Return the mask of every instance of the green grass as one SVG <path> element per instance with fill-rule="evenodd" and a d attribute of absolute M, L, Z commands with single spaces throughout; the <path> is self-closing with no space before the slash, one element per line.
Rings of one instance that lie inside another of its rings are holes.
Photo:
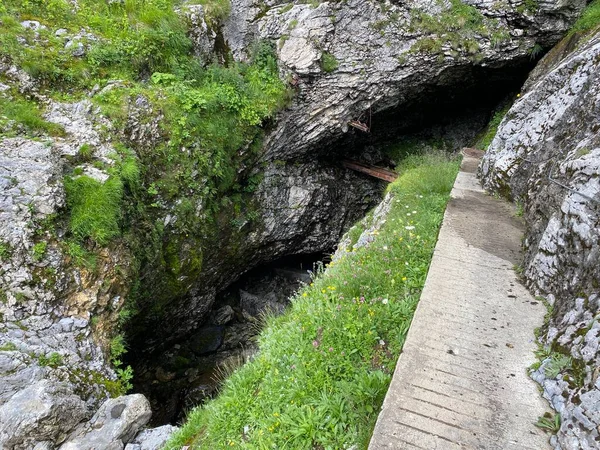
<path fill-rule="evenodd" d="M 480 53 L 479 41 L 483 38 L 487 38 L 495 46 L 510 39 L 510 35 L 500 24 L 498 20 L 486 17 L 475 7 L 460 0 L 450 0 L 449 7 L 442 10 L 440 14 L 431 15 L 416 9 L 411 10 L 411 31 L 422 33 L 422 37 L 418 39 L 411 49 L 412 52 L 423 52 L 435 54 L 440 53 L 445 46 L 449 46 L 454 52 L 460 52 L 474 58 Z"/>
<path fill-rule="evenodd" d="M 70 215 L 69 225 L 71 233 L 78 239 L 82 241 L 88 238 L 100 245 L 106 245 L 113 238 L 120 235 L 121 204 L 123 195 L 123 182 L 117 177 L 111 177 L 103 183 L 85 175 L 65 179 L 65 187 Z"/>
<path fill-rule="evenodd" d="M 499 110 L 495 112 L 487 126 L 485 132 L 479 139 L 475 145 L 475 147 L 481 150 L 487 150 L 487 149 L 493 140 L 496 135 L 497 131 L 502 120 L 510 108 L 511 104 L 510 104 Z"/>
<path fill-rule="evenodd" d="M 166 448 L 175 449 L 188 444 L 193 448 L 302 449 L 343 449 L 358 443 L 360 449 L 366 447 L 422 289 L 451 187 L 459 164 L 438 156 L 406 158 L 401 168 L 402 175 L 389 188 L 394 196 L 393 206 L 383 227 L 372 244 L 349 254 L 331 265 L 293 299 L 291 307 L 283 316 L 268 318 L 259 339 L 260 351 L 256 359 L 236 371 L 225 381 L 220 395 L 214 400 L 192 411 L 183 427 L 169 442 Z"/>
<path fill-rule="evenodd" d="M 571 34 L 576 32 L 583 33 L 594 29 L 600 26 L 600 0 L 595 0 L 589 4 L 584 11 L 581 16 L 573 26 L 570 31 Z"/>
<path fill-rule="evenodd" d="M 33 102 L 17 97 L 9 98 L 0 96 L 0 134 L 13 135 L 17 133 L 12 123 L 20 124 L 24 129 L 27 134 L 35 136 L 46 134 L 53 136 L 64 136 L 64 130 L 62 126 L 45 121 L 42 117 L 42 113 L 39 106 Z"/>

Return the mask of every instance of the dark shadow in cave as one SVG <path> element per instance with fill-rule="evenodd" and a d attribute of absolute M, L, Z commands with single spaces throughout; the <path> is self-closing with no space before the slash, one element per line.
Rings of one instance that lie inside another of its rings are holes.
<path fill-rule="evenodd" d="M 356 111 L 353 118 L 369 126 L 369 132 L 362 131 L 349 125 L 348 132 L 338 141 L 325 145 L 317 152 L 324 161 L 338 162 L 342 159 L 352 159 L 374 164 L 393 165 L 385 150 L 400 143 L 409 144 L 416 141 L 423 143 L 434 142 L 439 146 L 442 140 L 446 150 L 454 152 L 465 146 L 473 144 L 476 137 L 485 127 L 495 112 L 515 99 L 529 73 L 537 61 L 527 58 L 517 62 L 514 66 L 501 68 L 483 67 L 457 67 L 447 70 L 439 75 L 436 85 L 424 86 L 420 91 L 411 93 L 402 103 L 379 111 L 376 103 L 370 110 Z"/>
<path fill-rule="evenodd" d="M 289 304 L 289 300 L 303 284 L 310 282 L 312 272 L 328 260 L 333 249 L 327 253 L 291 255 L 253 269 L 218 294 L 209 319 L 186 338 L 175 343 L 167 350 L 135 362 L 135 376 L 134 383 L 137 392 L 143 393 L 150 401 L 153 409 L 152 424 L 158 426 L 167 423 L 175 424 L 183 420 L 187 411 L 215 395 L 219 387 L 220 373 L 228 368 L 236 367 L 252 358 L 256 350 L 254 339 L 260 330 L 265 314 L 281 314 Z"/>

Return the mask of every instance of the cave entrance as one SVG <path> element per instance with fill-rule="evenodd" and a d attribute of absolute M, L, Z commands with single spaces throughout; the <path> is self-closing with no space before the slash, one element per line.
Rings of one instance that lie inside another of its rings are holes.
<path fill-rule="evenodd" d="M 290 255 L 251 270 L 218 294 L 208 320 L 184 339 L 177 342 L 161 353 L 152 355 L 136 362 L 134 383 L 137 392 L 143 393 L 151 402 L 153 411 L 152 424 L 157 426 L 169 423 L 176 424 L 183 420 L 187 411 L 216 394 L 224 374 L 250 360 L 257 351 L 254 339 L 261 329 L 266 314 L 281 314 L 290 303 L 290 299 L 304 283 L 309 283 L 312 275 L 328 262 L 332 250 L 326 253 Z"/>

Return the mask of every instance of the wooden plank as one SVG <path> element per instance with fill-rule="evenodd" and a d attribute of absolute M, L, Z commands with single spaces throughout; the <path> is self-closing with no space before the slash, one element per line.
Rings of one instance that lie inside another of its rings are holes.
<path fill-rule="evenodd" d="M 396 180 L 398 176 L 395 172 L 381 167 L 373 166 L 358 162 L 349 160 L 345 160 L 341 163 L 346 168 L 360 172 L 374 177 L 388 182 L 392 182 Z"/>

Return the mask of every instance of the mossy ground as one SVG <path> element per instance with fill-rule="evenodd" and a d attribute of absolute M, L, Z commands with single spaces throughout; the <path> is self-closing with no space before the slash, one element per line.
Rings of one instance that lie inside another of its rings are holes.
<path fill-rule="evenodd" d="M 360 449 L 366 447 L 400 352 L 422 289 L 451 187 L 458 169 L 458 163 L 439 156 L 412 157 L 406 159 L 401 168 L 401 177 L 389 187 L 394 196 L 393 205 L 386 222 L 371 245 L 352 252 L 339 261 L 331 264 L 295 297 L 289 310 L 282 316 L 268 318 L 259 339 L 260 351 L 256 359 L 239 369 L 225 382 L 218 398 L 192 411 L 183 427 L 168 443 L 167 448 L 175 449 L 188 444 L 193 448 L 216 449 L 220 448 L 339 449 L 358 444 Z"/>

